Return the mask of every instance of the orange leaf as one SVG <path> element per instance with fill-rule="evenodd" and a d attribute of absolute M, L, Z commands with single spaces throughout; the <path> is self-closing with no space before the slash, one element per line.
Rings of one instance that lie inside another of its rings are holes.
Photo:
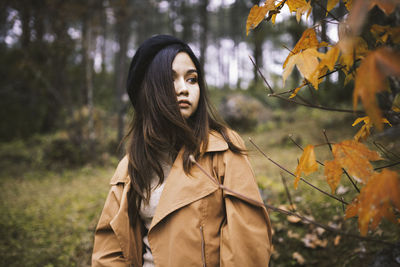
<path fill-rule="evenodd" d="M 369 117 L 367 116 L 363 117 L 361 117 L 356 119 L 352 125 L 353 126 L 357 125 L 358 123 L 363 122 L 364 124 L 354 137 L 354 141 L 355 140 L 359 142 L 365 140 L 370 134 L 370 130 L 373 126 L 373 125 Z M 382 123 L 385 123 L 390 125 L 391 126 L 392 126 L 390 122 L 385 118 L 382 118 Z"/>
<path fill-rule="evenodd" d="M 328 13 L 330 11 L 338 4 L 339 0 L 328 0 L 327 6 L 326 8 Z"/>
<path fill-rule="evenodd" d="M 298 86 L 300 87 L 295 88 L 295 89 L 291 95 L 290 94 L 289 98 L 292 98 L 296 96 L 300 89 L 306 85 L 305 81 L 304 83 L 303 81 L 302 85 Z"/>
<path fill-rule="evenodd" d="M 298 22 L 299 22 L 302 15 L 307 12 L 307 17 L 308 17 L 310 13 L 312 8 L 310 3 L 304 0 L 287 0 L 286 3 L 289 8 L 290 12 L 296 12 L 296 18 Z"/>
<path fill-rule="evenodd" d="M 334 194 L 337 187 L 339 185 L 342 173 L 343 172 L 341 166 L 334 160 L 330 161 L 326 161 L 324 162 L 325 168 L 324 173 L 326 177 L 328 183 L 332 191 L 332 194 Z"/>
<path fill-rule="evenodd" d="M 356 108 L 358 102 L 358 98 L 360 97 L 364 107 L 373 124 L 380 130 L 383 128 L 381 111 L 380 110 L 377 103 L 375 94 L 379 92 L 387 90 L 386 77 L 389 76 L 400 76 L 400 53 L 394 51 L 388 48 L 383 47 L 369 53 L 367 57 L 362 61 L 360 66 L 357 70 L 357 73 L 355 81 L 355 86 L 353 96 L 353 107 Z"/>
<path fill-rule="evenodd" d="M 372 34 L 376 40 L 376 43 L 384 44 L 385 43 L 389 40 L 394 43 L 400 43 L 400 27 L 394 27 L 387 25 L 385 26 L 381 25 L 375 24 L 371 26 L 371 30 L 370 30 Z"/>
<path fill-rule="evenodd" d="M 259 24 L 265 17 L 267 13 L 271 10 L 275 9 L 274 0 L 269 0 L 262 6 L 254 5 L 251 9 L 247 19 L 246 26 L 246 35 L 248 35 L 250 29 L 252 29 L 256 28 Z"/>
<path fill-rule="evenodd" d="M 301 157 L 298 165 L 295 172 L 296 177 L 294 185 L 297 190 L 298 183 L 300 179 L 300 176 L 302 172 L 306 175 L 307 175 L 313 172 L 317 171 L 318 167 L 315 157 L 314 146 L 312 145 L 307 145 L 304 149 L 303 153 Z"/>
<path fill-rule="evenodd" d="M 377 152 L 369 150 L 364 144 L 357 142 L 353 140 L 346 140 L 342 142 L 332 146 L 332 150 L 335 160 L 341 167 L 346 169 L 350 175 L 352 175 L 357 181 L 366 183 L 370 177 L 373 173 L 373 169 L 370 161 L 382 160 Z"/>
<path fill-rule="evenodd" d="M 353 0 L 346 0 L 348 1 L 344 1 L 345 5 L 347 10 L 350 11 L 352 8 Z"/>
<path fill-rule="evenodd" d="M 291 52 L 286 59 L 283 65 L 283 68 L 286 68 L 286 65 L 290 57 L 302 51 L 303 50 L 310 48 L 315 48 L 319 47 L 319 43 L 314 28 L 309 28 L 304 31 L 301 37 Z"/>
<path fill-rule="evenodd" d="M 372 9 L 375 5 L 377 6 L 387 15 L 391 14 L 395 9 L 396 7 L 400 2 L 397 0 L 371 0 L 370 3 L 369 9 Z"/>
<path fill-rule="evenodd" d="M 352 204 L 347 207 L 346 214 L 346 218 L 353 217 L 356 213 L 358 216 L 358 222 L 361 235 L 366 235 L 370 225 L 372 230 L 378 226 L 382 218 L 384 217 L 396 223 L 396 218 L 393 212 L 393 206 L 400 210 L 400 178 L 396 172 L 385 169 L 380 173 L 374 173 L 374 174 L 369 181 L 361 190 L 360 194 L 357 199 L 354 200 Z"/>
<path fill-rule="evenodd" d="M 309 48 L 311 49 L 306 49 L 290 57 L 290 58 L 282 75 L 283 84 L 285 82 L 288 76 L 292 71 L 295 65 L 300 73 L 308 80 L 312 83 L 314 87 L 318 88 L 318 79 L 315 75 L 319 65 L 318 57 L 319 57 L 323 54 L 319 52 L 314 48 Z"/>
<path fill-rule="evenodd" d="M 345 219 L 347 219 L 356 216 L 358 213 L 359 200 L 357 196 L 348 206 L 347 204 L 345 215 Z"/>
<path fill-rule="evenodd" d="M 355 61 L 364 58 L 365 56 L 368 52 L 368 46 L 364 39 L 360 38 L 361 37 L 353 38 L 348 38 L 344 33 L 344 35 L 339 42 L 338 45 L 341 51 L 340 63 L 345 66 L 347 71 L 353 67 Z"/>

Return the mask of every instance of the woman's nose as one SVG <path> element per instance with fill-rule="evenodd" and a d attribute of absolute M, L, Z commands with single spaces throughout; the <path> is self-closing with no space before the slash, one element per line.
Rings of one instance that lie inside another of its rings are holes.
<path fill-rule="evenodd" d="M 184 80 L 182 77 L 182 79 L 178 79 L 174 82 L 175 90 L 176 94 L 179 95 L 186 95 L 188 94 L 188 90 Z"/>

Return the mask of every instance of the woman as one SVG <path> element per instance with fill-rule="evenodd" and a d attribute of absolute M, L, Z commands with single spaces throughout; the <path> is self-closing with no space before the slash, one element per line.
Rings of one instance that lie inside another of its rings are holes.
<path fill-rule="evenodd" d="M 246 155 L 243 142 L 237 134 L 220 123 L 212 116 L 202 72 L 198 60 L 188 45 L 172 36 L 158 35 L 147 40 L 140 46 L 132 60 L 128 77 L 127 90 L 135 111 L 128 137 L 127 155 L 121 160 L 111 181 L 111 188 L 96 229 L 92 266 L 174 266 L 268 266 L 271 249 L 271 227 L 265 207 L 248 202 L 236 194 L 221 190 L 217 184 L 221 184 L 241 194 L 262 201 Z M 206 174 L 190 161 L 190 154 L 205 169 Z M 216 180 L 212 181 L 206 173 L 211 174 Z"/>

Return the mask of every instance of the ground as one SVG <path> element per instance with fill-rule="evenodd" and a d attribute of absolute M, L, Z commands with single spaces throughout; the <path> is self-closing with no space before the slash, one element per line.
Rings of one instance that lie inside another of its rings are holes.
<path fill-rule="evenodd" d="M 89 266 L 93 240 L 93 233 L 109 188 L 108 184 L 118 160 L 116 157 L 109 157 L 108 163 L 103 165 L 88 164 L 82 167 L 54 168 L 49 167 L 43 168 L 32 157 L 39 157 L 38 147 L 27 141 L 16 141 L 0 145 L 1 170 L 0 175 L 0 184 L 2 191 L 0 198 L 0 266 Z M 356 131 L 351 125 L 354 119 L 351 114 L 329 113 L 301 108 L 289 111 L 275 111 L 272 119 L 250 132 L 240 133 L 246 143 L 255 175 L 266 203 L 280 208 L 289 209 L 289 199 L 282 181 L 282 176 L 286 181 L 291 200 L 300 214 L 318 222 L 354 234 L 358 234 L 356 218 L 344 220 L 344 207 L 339 202 L 324 195 L 301 182 L 297 191 L 293 186 L 293 177 L 266 159 L 249 141 L 249 137 L 272 159 L 291 172 L 295 170 L 301 151 L 289 138 L 289 134 L 302 147 L 308 144 L 324 144 L 325 140 L 322 130 L 325 129 L 330 141 L 335 142 L 352 137 Z M 313 225 L 269 210 L 273 228 L 273 240 L 274 250 L 270 266 L 367 266 L 373 262 L 380 251 L 392 251 L 389 246 L 382 243 L 362 240 L 344 235 L 323 230 Z M 378 229 L 368 234 L 368 237 L 393 242 L 399 240 L 400 228 L 384 220 Z M 342 185 L 336 195 L 350 202 L 355 194 L 355 190 L 346 177 L 342 177 Z M 330 193 L 329 187 L 324 180 L 323 173 L 319 172 L 306 178 L 310 182 Z M 331 157 L 327 145 L 321 145 L 316 149 L 317 157 L 322 161 Z"/>

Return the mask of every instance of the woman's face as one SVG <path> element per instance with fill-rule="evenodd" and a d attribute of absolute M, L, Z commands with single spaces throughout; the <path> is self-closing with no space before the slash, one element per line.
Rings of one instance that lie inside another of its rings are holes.
<path fill-rule="evenodd" d="M 198 82 L 198 74 L 195 66 L 188 54 L 184 52 L 181 52 L 177 54 L 172 63 L 172 70 L 173 74 L 174 86 L 181 114 L 187 120 L 197 109 L 200 96 L 200 90 Z"/>

